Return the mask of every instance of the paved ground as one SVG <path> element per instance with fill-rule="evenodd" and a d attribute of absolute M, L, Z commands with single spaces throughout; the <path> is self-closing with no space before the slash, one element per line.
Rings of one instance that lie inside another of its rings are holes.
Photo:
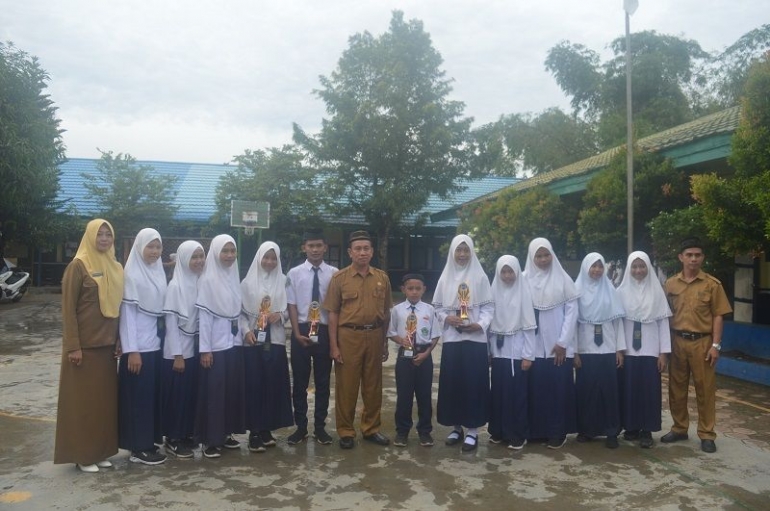
<path fill-rule="evenodd" d="M 58 509 L 279 509 L 283 510 L 410 509 L 490 510 L 520 508 L 537 509 L 770 509 L 770 389 L 720 377 L 719 386 L 717 455 L 703 454 L 693 433 L 690 441 L 643 450 L 621 439 L 621 448 L 610 452 L 599 442 L 578 445 L 572 437 L 560 451 L 551 451 L 540 445 L 529 445 L 519 454 L 489 443 L 484 432 L 478 452 L 468 455 L 442 445 L 448 428 L 437 426 L 435 448 L 422 448 L 414 441 L 406 448 L 380 447 L 359 441 L 352 452 L 312 443 L 291 447 L 284 442 L 291 429 L 278 431 L 278 446 L 263 454 L 252 454 L 245 450 L 225 452 L 221 459 L 170 460 L 162 466 L 148 467 L 128 463 L 124 450 L 113 458 L 116 468 L 93 475 L 80 473 L 72 466 L 53 466 L 52 459 L 60 349 L 60 309 L 57 295 L 36 291 L 18 304 L 0 306 L 0 447 L 0 509 L 25 510 Z M 385 368 L 384 431 L 392 437 L 395 396 L 392 358 Z M 664 412 L 664 431 L 670 426 L 670 417 Z"/>

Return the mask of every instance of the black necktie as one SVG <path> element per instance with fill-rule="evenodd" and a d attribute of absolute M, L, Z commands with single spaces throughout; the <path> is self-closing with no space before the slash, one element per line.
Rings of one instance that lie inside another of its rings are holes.
<path fill-rule="evenodd" d="M 411 313 L 414 313 L 415 312 L 415 308 L 417 308 L 413 305 L 410 305 L 409 307 L 411 311 Z"/>
<path fill-rule="evenodd" d="M 600 325 L 594 325 L 594 341 L 597 346 L 601 346 L 603 343 L 602 329 L 602 325 L 598 324 Z"/>
<path fill-rule="evenodd" d="M 641 323 L 634 321 L 632 346 L 635 351 L 639 351 L 642 347 L 641 332 Z"/>
<path fill-rule="evenodd" d="M 536 327 L 535 332 L 535 334 L 536 336 L 539 330 L 539 320 L 540 310 L 535 308 L 534 310 L 535 316 Z"/>
<path fill-rule="evenodd" d="M 313 267 L 312 269 L 314 273 L 311 300 L 317 302 L 320 300 L 320 286 L 318 273 L 320 268 L 318 267 Z"/>

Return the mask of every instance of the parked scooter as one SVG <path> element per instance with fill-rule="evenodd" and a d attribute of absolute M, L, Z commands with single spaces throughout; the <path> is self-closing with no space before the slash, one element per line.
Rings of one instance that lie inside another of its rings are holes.
<path fill-rule="evenodd" d="M 18 302 L 25 294 L 30 284 L 30 277 L 29 273 L 18 270 L 16 266 L 6 259 L 0 259 L 0 303 L 9 302 Z"/>

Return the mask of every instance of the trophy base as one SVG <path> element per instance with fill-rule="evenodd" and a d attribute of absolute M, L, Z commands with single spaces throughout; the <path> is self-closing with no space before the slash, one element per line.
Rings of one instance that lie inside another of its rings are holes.
<path fill-rule="evenodd" d="M 416 354 L 414 348 L 404 348 L 399 355 L 399 358 L 410 359 L 414 359 Z"/>
<path fill-rule="evenodd" d="M 310 335 L 309 338 L 312 344 L 318 344 L 319 342 L 319 336 L 317 335 Z"/>

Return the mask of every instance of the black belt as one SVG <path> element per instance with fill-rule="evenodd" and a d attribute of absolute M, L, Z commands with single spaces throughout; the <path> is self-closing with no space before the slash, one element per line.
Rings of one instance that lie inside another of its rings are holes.
<path fill-rule="evenodd" d="M 693 332 L 674 330 L 674 333 L 684 339 L 689 340 L 697 340 L 704 337 L 712 335 L 709 333 L 703 333 Z"/>
<path fill-rule="evenodd" d="M 371 324 L 363 325 L 342 325 L 343 328 L 347 328 L 356 331 L 369 331 L 374 330 L 380 328 L 382 324 L 381 322 Z"/>

